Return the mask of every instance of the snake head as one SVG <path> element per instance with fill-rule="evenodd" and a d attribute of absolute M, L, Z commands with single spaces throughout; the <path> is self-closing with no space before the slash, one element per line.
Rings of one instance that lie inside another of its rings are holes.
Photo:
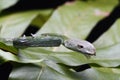
<path fill-rule="evenodd" d="M 74 39 L 67 39 L 69 40 L 65 40 L 63 44 L 63 45 L 69 49 L 79 52 L 83 54 L 87 57 L 89 57 L 93 55 L 96 55 L 96 51 L 94 46 L 89 42 L 84 40 Z"/>

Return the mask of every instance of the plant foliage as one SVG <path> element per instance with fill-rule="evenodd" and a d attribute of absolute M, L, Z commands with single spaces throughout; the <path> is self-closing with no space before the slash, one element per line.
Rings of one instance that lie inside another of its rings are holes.
<path fill-rule="evenodd" d="M 71 51 L 67 49 L 62 46 L 58 47 L 48 48 L 44 47 L 44 48 L 39 47 L 37 48 L 32 48 L 20 49 L 18 52 L 13 46 L 12 48 L 3 43 L 0 44 L 0 49 L 1 47 L 0 54 L 0 64 L 10 61 L 13 65 L 14 67 L 11 73 L 10 72 L 9 80 L 119 80 L 120 78 L 120 55 L 119 51 L 120 45 L 120 21 L 118 20 L 117 20 L 108 31 L 107 31 L 98 39 L 93 43 L 95 46 L 97 50 L 96 51 L 96 56 L 91 57 L 91 59 L 87 59 L 81 54 L 77 52 Z M 20 37 L 24 32 L 30 25 L 35 25 L 39 28 L 40 28 L 36 35 L 40 35 L 42 33 L 55 33 L 65 35 L 69 37 L 84 39 L 86 38 L 92 29 L 96 24 L 98 21 L 110 14 L 111 11 L 118 2 L 119 1 L 113 0 L 109 0 L 109 4 L 108 5 L 108 1 L 101 0 L 97 0 L 93 1 L 92 0 L 88 0 L 88 2 L 76 1 L 72 2 L 68 2 L 54 10 L 33 10 L 13 13 L 9 13 L 5 15 L 2 16 L 2 11 L 7 8 L 13 5 L 18 1 L 16 0 L 10 0 L 12 1 L 5 0 L 1 0 L 0 3 L 0 9 L 1 13 L 0 20 L 0 38 L 13 38 Z M 72 68 L 78 66 L 83 65 L 85 64 L 89 64 L 91 68 L 79 72 L 75 72 Z M 4 2 L 7 1 L 7 3 Z"/>

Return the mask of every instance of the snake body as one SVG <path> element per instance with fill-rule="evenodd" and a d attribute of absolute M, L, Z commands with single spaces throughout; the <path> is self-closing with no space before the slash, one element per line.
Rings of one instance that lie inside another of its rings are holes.
<path fill-rule="evenodd" d="M 30 37 L 26 37 L 16 38 L 10 41 L 12 42 L 14 47 L 19 48 L 34 47 L 56 47 L 61 45 L 61 44 L 67 48 L 72 50 L 75 51 L 82 53 L 86 56 L 96 55 L 95 54 L 95 48 L 92 44 L 87 41 L 78 39 L 72 39 L 67 37 L 63 35 L 48 33 L 44 33 L 44 34 L 39 35 L 41 36 L 33 36 L 32 34 L 32 38 L 30 35 Z"/>

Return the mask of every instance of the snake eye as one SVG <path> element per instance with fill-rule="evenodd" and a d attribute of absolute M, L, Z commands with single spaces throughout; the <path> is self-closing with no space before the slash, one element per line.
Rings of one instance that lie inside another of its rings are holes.
<path fill-rule="evenodd" d="M 85 48 L 81 45 L 77 45 L 77 47 L 81 49 L 81 48 Z"/>

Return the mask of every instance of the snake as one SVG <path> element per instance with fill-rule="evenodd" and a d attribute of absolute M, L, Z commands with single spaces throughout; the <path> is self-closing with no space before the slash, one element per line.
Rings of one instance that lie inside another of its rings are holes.
<path fill-rule="evenodd" d="M 2 40 L 2 42 L 11 44 L 15 47 L 19 49 L 21 48 L 34 47 L 60 47 L 58 46 L 62 45 L 67 48 L 73 51 L 75 51 L 83 54 L 87 57 L 89 57 L 95 55 L 96 55 L 96 50 L 93 44 L 85 40 L 80 39 L 68 38 L 67 36 L 58 34 L 50 33 L 42 33 L 44 34 L 40 34 L 39 36 L 31 34 L 31 36 L 24 36 L 19 38 L 9 39 L 0 39 L 1 42 Z"/>

